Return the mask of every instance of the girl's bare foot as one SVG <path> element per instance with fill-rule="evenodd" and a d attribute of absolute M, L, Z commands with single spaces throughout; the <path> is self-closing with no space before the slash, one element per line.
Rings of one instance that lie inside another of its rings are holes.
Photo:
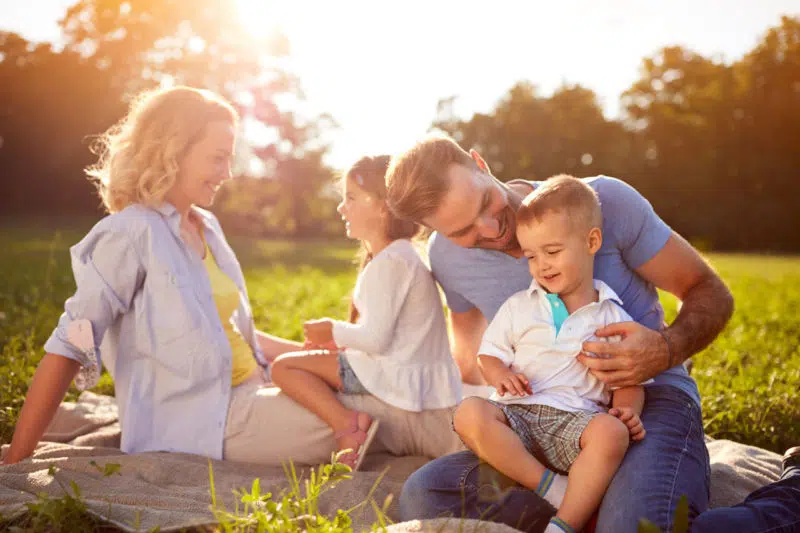
<path fill-rule="evenodd" d="M 349 449 L 353 451 L 344 455 L 340 458 L 341 462 L 355 469 L 359 461 L 359 456 L 366 451 L 361 449 L 367 440 L 368 433 L 374 422 L 370 416 L 366 413 L 353 411 L 349 426 L 335 433 L 335 435 L 338 451 Z"/>

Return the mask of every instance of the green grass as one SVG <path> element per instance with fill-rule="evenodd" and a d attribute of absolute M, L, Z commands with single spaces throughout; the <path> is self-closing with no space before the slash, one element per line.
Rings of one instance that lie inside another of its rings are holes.
<path fill-rule="evenodd" d="M 734 292 L 737 310 L 727 329 L 711 347 L 695 357 L 694 375 L 702 393 L 707 434 L 719 438 L 728 438 L 780 452 L 797 443 L 800 432 L 800 404 L 797 391 L 800 376 L 800 258 L 712 254 L 708 257 Z M 91 224 L 79 221 L 56 232 L 29 224 L 0 224 L 0 280 L 0 407 L 0 443 L 9 443 L 28 383 L 43 352 L 42 348 L 74 287 L 67 249 L 84 235 Z M 231 242 L 244 268 L 257 325 L 268 332 L 301 341 L 303 320 L 325 316 L 346 317 L 349 297 L 356 276 L 353 260 L 355 246 L 348 242 L 327 243 L 310 241 L 294 243 L 233 237 Z M 12 522 L 21 531 L 51 531 L 54 524 L 63 523 L 62 531 L 114 531 L 85 513 L 76 487 L 70 487 L 60 499 L 39 498 L 23 519 Z M 241 508 L 230 514 L 216 507 L 221 531 L 247 530 L 247 526 L 272 517 L 256 509 L 269 509 L 273 503 L 254 486 L 249 493 L 242 493 Z M 318 517 L 336 531 L 348 530 L 346 516 Z M 302 511 L 298 516 L 310 516 L 301 508 L 314 500 L 300 493 L 296 483 L 297 494 L 289 499 Z M 669 319 L 675 316 L 676 302 L 670 295 L 661 296 Z M 113 394 L 113 382 L 105 375 L 96 391 Z"/>
<path fill-rule="evenodd" d="M 800 258 L 714 254 L 708 257 L 734 292 L 737 312 L 726 330 L 710 348 L 695 357 L 694 375 L 701 389 L 707 434 L 719 438 L 728 438 L 778 451 L 800 443 L 800 404 L 797 392 L 800 375 Z M 0 272 L 3 282 L 0 286 L 0 407 L 0 442 L 9 442 L 29 380 L 42 353 L 42 346 L 56 323 L 64 302 L 74 289 L 67 249 L 84 235 L 89 226 L 84 223 L 57 232 L 32 226 L 0 227 Z M 232 242 L 245 271 L 257 326 L 274 334 L 301 341 L 303 320 L 325 316 L 346 317 L 349 297 L 356 276 L 353 260 L 355 245 L 345 241 L 330 244 L 312 240 L 296 243 L 233 237 Z M 668 295 L 663 298 L 668 317 L 675 317 L 675 301 Z M 113 383 L 106 377 L 98 388 L 100 392 L 113 392 Z"/>
<path fill-rule="evenodd" d="M 693 372 L 702 396 L 706 433 L 717 438 L 726 438 L 758 446 L 782 453 L 787 447 L 800 445 L 800 343 L 800 257 L 785 257 L 711 254 L 709 259 L 733 292 L 736 306 L 734 316 L 723 333 L 708 349 L 694 357 L 695 366 Z M 675 299 L 669 296 L 662 297 L 669 319 L 675 315 Z"/>

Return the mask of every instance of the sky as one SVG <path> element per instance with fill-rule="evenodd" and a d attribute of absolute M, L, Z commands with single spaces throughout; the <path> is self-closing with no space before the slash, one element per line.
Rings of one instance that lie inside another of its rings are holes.
<path fill-rule="evenodd" d="M 392 153 L 401 150 L 426 133 L 435 117 L 438 99 L 458 95 L 456 111 L 465 118 L 476 112 L 488 112 L 516 81 L 527 80 L 538 86 L 543 96 L 565 83 L 579 83 L 595 91 L 608 118 L 619 115 L 619 95 L 637 79 L 642 58 L 656 53 L 661 47 L 678 44 L 707 56 L 734 62 L 751 49 L 769 27 L 779 25 L 781 15 L 800 15 L 800 0 L 619 0 L 505 1 L 479 2 L 440 0 L 412 0 L 386 2 L 375 0 L 232 0 L 249 31 L 260 37 L 279 30 L 291 40 L 291 69 L 299 76 L 311 110 L 330 113 L 341 127 L 330 136 L 332 150 L 327 162 L 342 169 L 364 154 Z M 56 23 L 73 0 L 0 0 L 0 28 L 19 32 L 29 40 L 57 42 L 61 34 Z"/>

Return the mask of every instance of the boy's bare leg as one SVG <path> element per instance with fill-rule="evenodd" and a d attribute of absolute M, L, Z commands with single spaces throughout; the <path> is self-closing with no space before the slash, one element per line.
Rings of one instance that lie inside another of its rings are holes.
<path fill-rule="evenodd" d="M 562 505 L 558 509 L 556 516 L 578 531 L 587 523 L 593 512 L 597 509 L 627 450 L 629 441 L 629 432 L 625 424 L 613 416 L 604 413 L 596 416 L 592 419 L 583 432 L 580 439 L 581 451 L 571 467 L 569 473 L 567 489 Z"/>
<path fill-rule="evenodd" d="M 522 442 L 509 426 L 506 418 L 501 409 L 481 398 L 472 397 L 464 400 L 458 407 L 454 415 L 454 424 L 455 430 L 473 452 L 502 473 L 531 490 L 536 490 L 545 472 L 545 467 L 530 454 Z"/>

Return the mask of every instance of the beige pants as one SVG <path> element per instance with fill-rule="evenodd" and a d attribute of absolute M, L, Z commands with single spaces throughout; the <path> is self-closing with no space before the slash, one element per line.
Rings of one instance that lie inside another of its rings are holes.
<path fill-rule="evenodd" d="M 250 379 L 233 389 L 229 406 L 223 452 L 225 459 L 279 466 L 290 459 L 296 464 L 311 465 L 329 461 L 336 446 L 332 430 L 318 417 L 298 404 L 279 389 Z M 415 413 L 393 407 L 370 395 L 339 395 L 339 399 L 348 408 L 368 413 L 381 424 L 369 452 L 386 452 L 400 456 L 410 455 L 434 458 L 461 450 L 463 446 L 451 427 L 451 409 L 432 410 Z"/>

